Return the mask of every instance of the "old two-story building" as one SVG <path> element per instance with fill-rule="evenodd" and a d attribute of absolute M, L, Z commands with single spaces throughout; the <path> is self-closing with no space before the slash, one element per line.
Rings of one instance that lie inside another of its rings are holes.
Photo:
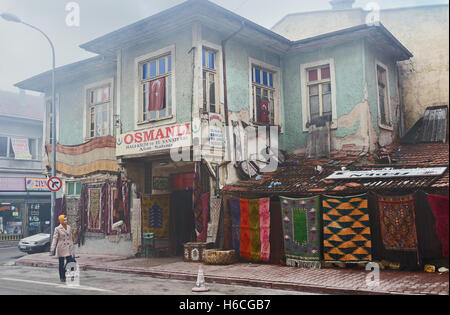
<path fill-rule="evenodd" d="M 185 242 L 216 240 L 222 188 L 236 182 L 243 176 L 260 171 L 262 161 L 247 162 L 262 153 L 255 148 L 292 153 L 307 152 L 312 158 L 354 145 L 367 153 L 376 150 L 376 144 L 388 145 L 397 137 L 401 102 L 397 62 L 409 60 L 413 55 L 384 25 L 358 25 L 295 41 L 286 38 L 206 0 L 189 0 L 179 5 L 81 45 L 84 49 L 99 56 L 56 69 L 59 131 L 56 168 L 58 175 L 63 176 L 68 210 L 74 212 L 72 224 L 77 226 L 81 251 L 132 255 L 139 251 L 143 233 L 152 232 L 168 247 L 171 254 L 180 255 Z M 19 88 L 50 93 L 50 71 L 16 84 Z M 47 145 L 45 164 L 49 166 L 51 147 Z M 258 128 L 258 137 L 255 132 L 242 132 L 248 126 Z M 274 126 L 269 134 L 267 126 Z M 122 189 L 117 191 L 119 181 Z"/>
<path fill-rule="evenodd" d="M 375 2 L 370 2 L 363 8 L 353 7 L 355 0 L 333 0 L 329 10 L 294 13 L 288 14 L 271 28 L 275 32 L 293 41 L 300 40 L 367 23 L 382 23 L 414 56 L 407 60 L 399 62 L 400 91 L 405 110 L 404 115 L 404 132 L 412 127 L 424 114 L 427 107 L 434 106 L 449 106 L 449 31 L 449 8 L 447 4 L 414 6 L 410 7 L 386 8 L 382 7 Z"/>
<path fill-rule="evenodd" d="M 23 237 L 40 233 L 48 233 L 50 226 L 50 191 L 47 186 L 47 178 L 42 171 L 42 136 L 44 113 L 44 98 L 40 96 L 28 95 L 23 92 L 17 93 L 0 91 L 0 240 L 18 240 Z"/>

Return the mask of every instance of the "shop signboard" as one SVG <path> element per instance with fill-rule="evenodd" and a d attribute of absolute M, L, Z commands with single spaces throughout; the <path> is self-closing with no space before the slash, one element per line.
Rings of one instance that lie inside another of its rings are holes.
<path fill-rule="evenodd" d="M 192 130 L 191 123 L 185 123 L 183 124 L 178 124 L 137 131 L 126 133 L 116 137 L 116 156 L 124 156 L 137 155 L 145 153 L 151 153 L 160 151 L 169 150 L 173 148 L 188 147 L 192 146 Z"/>
<path fill-rule="evenodd" d="M 25 181 L 23 177 L 13 178 L 4 177 L 0 177 L 0 191 L 25 191 Z"/>
<path fill-rule="evenodd" d="M 210 147 L 214 148 L 218 148 L 222 149 L 224 146 L 224 132 L 223 119 L 221 115 L 220 114 L 210 113 L 209 116 L 209 143 Z"/>
<path fill-rule="evenodd" d="M 153 189 L 156 190 L 164 191 L 168 191 L 170 190 L 169 181 L 169 177 L 153 177 Z"/>
<path fill-rule="evenodd" d="M 32 158 L 32 154 L 31 156 L 28 143 L 28 139 L 24 138 L 11 138 L 11 143 L 14 151 L 15 159 L 18 160 L 31 160 Z"/>
<path fill-rule="evenodd" d="M 327 177 L 327 179 L 359 179 L 382 178 L 411 177 L 441 176 L 448 168 L 445 167 L 439 167 L 435 168 L 426 168 L 404 169 L 388 169 L 376 170 L 354 171 L 338 171 Z"/>
<path fill-rule="evenodd" d="M 25 183 L 26 181 L 26 190 L 29 191 L 49 191 L 48 185 L 47 184 L 48 180 L 45 178 L 26 178 Z"/>

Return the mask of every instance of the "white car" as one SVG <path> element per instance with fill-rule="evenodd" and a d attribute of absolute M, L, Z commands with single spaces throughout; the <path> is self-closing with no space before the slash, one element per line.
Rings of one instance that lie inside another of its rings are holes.
<path fill-rule="evenodd" d="M 19 250 L 20 250 L 29 254 L 33 253 L 44 252 L 49 252 L 50 250 L 50 234 L 44 233 L 41 233 L 21 239 L 18 245 Z"/>

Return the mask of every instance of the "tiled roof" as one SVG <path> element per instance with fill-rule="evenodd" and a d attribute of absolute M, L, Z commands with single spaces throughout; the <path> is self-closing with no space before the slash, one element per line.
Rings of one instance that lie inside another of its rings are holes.
<path fill-rule="evenodd" d="M 339 170 L 343 167 L 348 167 L 356 161 L 362 156 L 366 155 L 365 148 L 353 146 L 349 147 L 345 147 L 346 151 L 332 152 L 330 158 L 311 159 L 307 159 L 304 154 L 294 154 L 288 155 L 286 161 L 280 166 L 276 172 L 263 174 L 262 179 L 258 180 L 254 179 L 250 180 L 240 181 L 235 184 L 224 188 L 225 191 L 238 192 L 272 193 L 281 192 L 293 192 L 316 193 L 326 191 L 327 182 L 321 181 L 326 177 Z M 316 169 L 320 165 L 321 171 Z"/>
<path fill-rule="evenodd" d="M 294 194 L 302 195 L 325 194 L 355 194 L 368 191 L 383 190 L 398 191 L 432 187 L 437 188 L 448 187 L 448 169 L 445 176 L 388 178 L 326 180 L 328 176 L 344 167 L 350 170 L 373 170 L 387 168 L 423 168 L 441 166 L 449 167 L 449 147 L 448 143 L 423 143 L 413 145 L 402 145 L 394 144 L 388 147 L 382 148 L 385 155 L 389 156 L 390 164 L 379 164 L 375 161 L 379 161 L 380 151 L 369 156 L 365 152 L 365 148 L 354 147 L 350 150 L 351 146 L 344 147 L 345 151 L 333 152 L 330 158 L 322 159 L 306 159 L 304 155 L 289 155 L 283 167 L 279 167 L 277 172 L 270 174 L 265 174 L 261 180 L 252 180 L 242 181 L 225 188 L 226 191 L 235 192 L 249 192 L 261 194 Z M 317 165 L 321 166 L 321 173 L 316 169 Z"/>

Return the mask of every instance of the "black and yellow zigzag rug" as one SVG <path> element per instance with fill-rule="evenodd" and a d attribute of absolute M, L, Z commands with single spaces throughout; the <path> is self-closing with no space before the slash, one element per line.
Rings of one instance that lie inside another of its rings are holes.
<path fill-rule="evenodd" d="M 372 260 L 372 254 L 371 233 L 369 216 L 367 194 L 362 195 L 347 197 L 324 196 L 322 201 L 324 250 L 324 261 L 351 263 L 367 262 Z"/>

